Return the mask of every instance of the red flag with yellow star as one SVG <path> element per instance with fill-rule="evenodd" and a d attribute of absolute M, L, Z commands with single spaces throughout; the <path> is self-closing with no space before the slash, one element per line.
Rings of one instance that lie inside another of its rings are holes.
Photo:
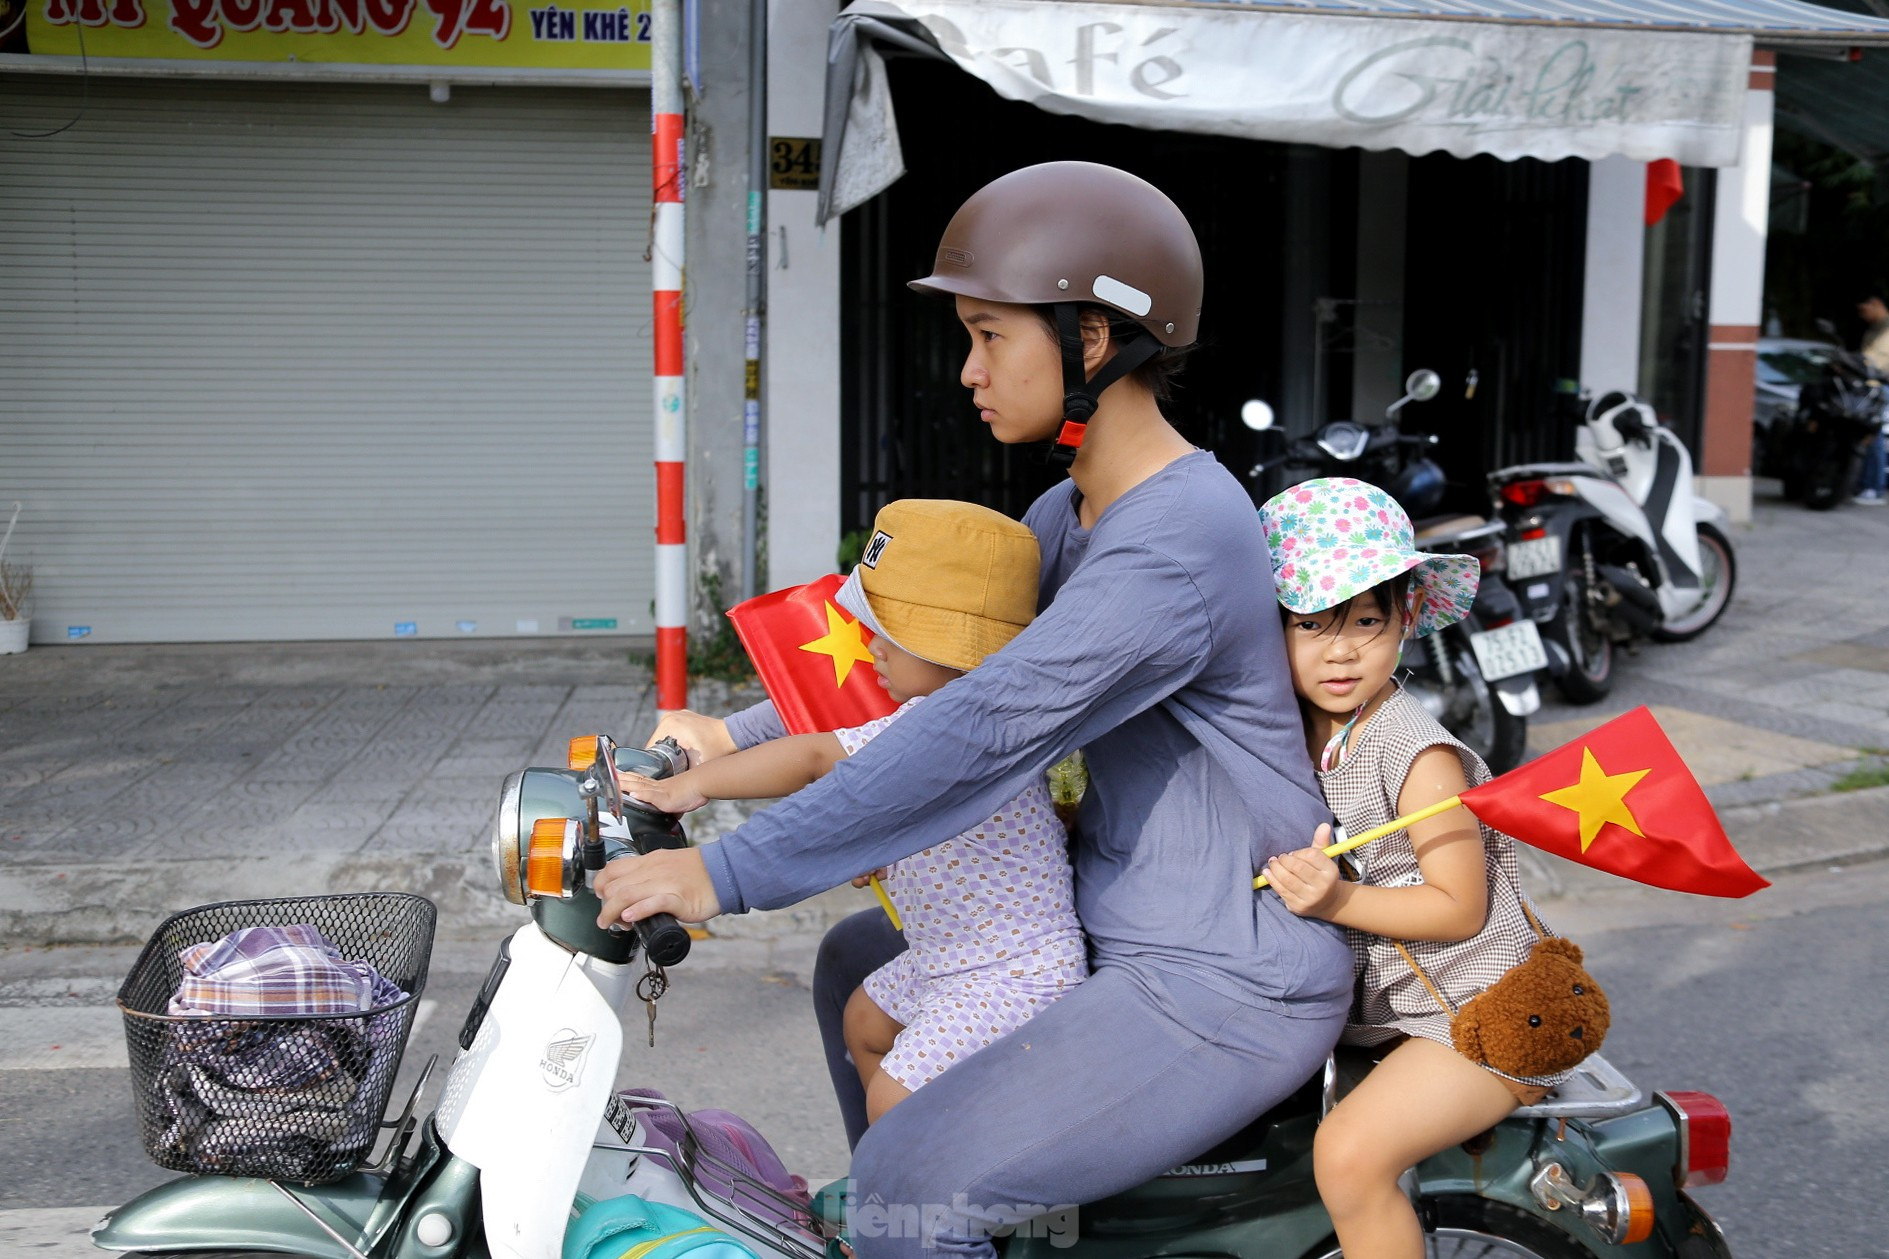
<path fill-rule="evenodd" d="M 1654 886 L 1707 895 L 1742 897 L 1770 885 L 1738 856 L 1699 784 L 1648 709 L 1640 706 L 1514 771 L 1462 793 L 1460 802 L 1485 824 L 1531 845 L 1582 864 Z"/>
<path fill-rule="evenodd" d="M 860 725 L 891 713 L 897 707 L 877 678 L 867 646 L 872 633 L 834 600 L 844 579 L 835 573 L 810 583 L 757 596 L 732 607 L 727 613 L 789 735 L 828 731 Z"/>

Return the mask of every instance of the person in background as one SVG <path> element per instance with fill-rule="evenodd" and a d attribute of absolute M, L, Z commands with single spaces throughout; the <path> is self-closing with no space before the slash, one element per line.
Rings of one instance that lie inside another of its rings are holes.
<path fill-rule="evenodd" d="M 1859 348 L 1862 355 L 1874 371 L 1889 381 L 1889 307 L 1879 293 L 1872 292 L 1858 304 L 1857 310 L 1866 325 Z M 1886 482 L 1889 478 L 1889 452 L 1880 426 L 1866 449 L 1858 492 L 1852 501 L 1859 505 L 1880 506 L 1885 503 Z"/>

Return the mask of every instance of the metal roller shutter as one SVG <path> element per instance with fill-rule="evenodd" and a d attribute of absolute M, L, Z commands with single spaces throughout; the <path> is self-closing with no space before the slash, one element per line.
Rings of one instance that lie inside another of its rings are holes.
<path fill-rule="evenodd" d="M 637 90 L 458 88 L 440 105 L 419 85 L 307 84 L 0 75 L 0 509 L 25 502 L 11 551 L 38 568 L 34 640 L 175 641 L 338 639 L 604 631 L 650 633 L 653 502 L 650 425 L 648 93 Z"/>

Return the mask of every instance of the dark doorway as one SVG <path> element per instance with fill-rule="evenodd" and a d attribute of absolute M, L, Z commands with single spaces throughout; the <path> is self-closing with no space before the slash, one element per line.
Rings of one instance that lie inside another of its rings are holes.
<path fill-rule="evenodd" d="M 907 175 L 845 219 L 842 273 L 842 528 L 862 529 L 882 503 L 901 496 L 948 497 L 980 502 L 1016 517 L 1061 474 L 1031 449 L 1005 449 L 987 438 L 958 379 L 966 342 L 948 304 L 909 292 L 905 282 L 928 273 L 939 236 L 952 213 L 972 192 L 1004 172 L 1041 161 L 1082 160 L 1109 163 L 1142 176 L 1166 191 L 1189 217 L 1201 242 L 1207 277 L 1200 348 L 1189 361 L 1168 414 L 1183 434 L 1243 475 L 1254 459 L 1256 441 L 1237 418 L 1242 400 L 1281 398 L 1282 293 L 1285 268 L 1307 266 L 1302 245 L 1287 240 L 1284 221 L 1285 146 L 1115 126 L 1053 114 L 1001 98 L 979 81 L 947 64 L 904 59 L 889 64 Z M 1340 222 L 1327 235 L 1348 242 L 1349 230 Z"/>
<path fill-rule="evenodd" d="M 1710 330 L 1708 309 L 1713 221 L 1715 213 L 1716 172 L 1706 168 L 1683 168 L 1684 194 L 1657 224 L 1646 230 L 1640 388 L 1663 422 L 1697 455 L 1701 447 Z"/>
<path fill-rule="evenodd" d="M 1553 163 L 1430 155 L 1410 161 L 1405 306 L 1405 368 L 1432 367 L 1444 378 L 1440 399 L 1411 412 L 1408 424 L 1441 438 L 1434 454 L 1457 490 L 1458 506 L 1486 508 L 1485 473 L 1512 463 L 1572 459 L 1574 412 L 1566 400 L 1579 371 L 1589 164 L 1573 159 Z"/>

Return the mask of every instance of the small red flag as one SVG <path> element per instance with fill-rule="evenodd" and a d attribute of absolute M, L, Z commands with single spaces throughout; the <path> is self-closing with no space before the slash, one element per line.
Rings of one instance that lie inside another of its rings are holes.
<path fill-rule="evenodd" d="M 1645 225 L 1650 227 L 1659 223 L 1674 203 L 1680 200 L 1684 192 L 1682 169 L 1676 161 L 1671 159 L 1658 159 L 1648 163 L 1646 175 L 1644 216 Z"/>
<path fill-rule="evenodd" d="M 1738 856 L 1703 791 L 1648 709 L 1641 706 L 1525 765 L 1461 794 L 1461 801 L 1480 821 L 1521 841 L 1582 864 L 1654 886 L 1706 895 L 1742 897 L 1770 885 Z"/>
<path fill-rule="evenodd" d="M 873 637 L 868 629 L 836 602 L 834 596 L 845 579 L 835 573 L 810 583 L 757 596 L 730 608 L 727 613 L 789 735 L 822 732 L 860 725 L 893 712 L 897 706 L 879 682 L 866 646 Z"/>

